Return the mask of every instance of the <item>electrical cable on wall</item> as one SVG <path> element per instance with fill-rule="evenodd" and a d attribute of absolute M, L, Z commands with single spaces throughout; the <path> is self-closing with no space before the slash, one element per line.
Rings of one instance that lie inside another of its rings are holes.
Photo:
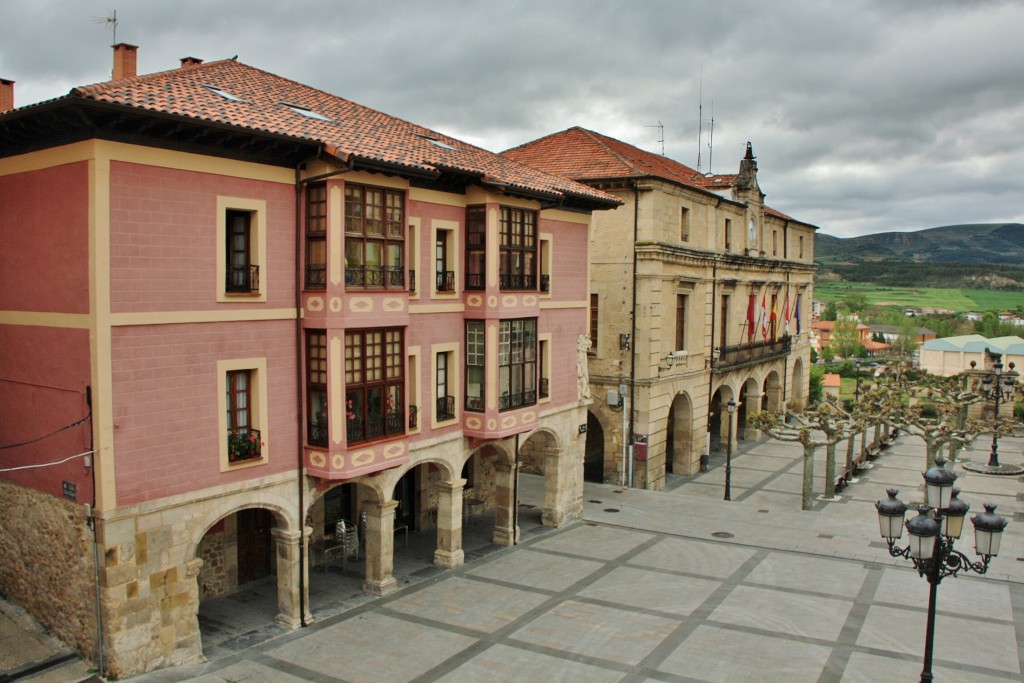
<path fill-rule="evenodd" d="M 91 412 L 90 414 L 73 423 L 60 428 L 48 434 L 23 442 L 5 445 L 0 446 L 0 450 L 10 449 L 35 443 L 82 424 L 91 419 Z"/>
<path fill-rule="evenodd" d="M 61 460 L 48 463 L 43 463 L 7 468 L 0 468 L 0 473 L 12 472 L 15 471 L 48 467 L 60 465 L 75 459 L 91 455 L 95 453 L 94 449 L 85 452 L 70 456 Z"/>

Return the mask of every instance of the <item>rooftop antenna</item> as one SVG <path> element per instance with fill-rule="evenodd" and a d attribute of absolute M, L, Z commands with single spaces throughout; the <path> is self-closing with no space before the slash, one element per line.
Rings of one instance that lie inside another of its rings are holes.
<path fill-rule="evenodd" d="M 708 174 L 712 174 L 713 145 L 714 114 L 713 113 L 713 101 L 712 99 L 711 110 L 711 117 L 708 148 L 709 146 L 708 167 Z"/>
<path fill-rule="evenodd" d="M 643 127 L 658 128 L 659 130 L 659 142 L 661 146 L 661 155 L 664 156 L 665 155 L 664 138 L 664 127 L 661 121 L 659 120 L 656 125 L 646 125 Z"/>
<path fill-rule="evenodd" d="M 701 172 L 702 133 L 702 127 L 703 123 L 702 114 L 702 92 L 703 68 L 701 64 L 700 75 L 698 117 L 698 152 L 696 166 L 698 173 Z"/>
<path fill-rule="evenodd" d="M 113 34 L 113 44 L 117 45 L 116 34 L 118 22 L 116 14 L 116 9 L 110 11 L 110 15 L 106 17 L 93 17 L 94 23 L 104 24 L 106 28 L 112 30 Z"/>

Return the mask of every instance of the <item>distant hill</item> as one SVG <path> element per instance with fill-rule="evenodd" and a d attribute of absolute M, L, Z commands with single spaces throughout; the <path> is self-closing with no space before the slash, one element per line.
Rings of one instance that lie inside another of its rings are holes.
<path fill-rule="evenodd" d="M 815 260 L 824 263 L 859 263 L 871 261 L 906 261 L 931 263 L 1018 264 L 1024 262 L 1024 223 L 998 223 L 994 224 L 972 224 L 945 226 L 910 232 L 887 232 L 848 238 L 839 238 L 819 233 L 815 239 Z"/>
<path fill-rule="evenodd" d="M 997 223 L 944 226 L 912 232 L 888 232 L 849 238 L 837 238 L 823 233 L 815 236 L 815 260 L 819 265 L 818 279 L 868 283 L 883 286 L 909 286 L 1009 290 L 1024 290 L 1024 223 Z"/>

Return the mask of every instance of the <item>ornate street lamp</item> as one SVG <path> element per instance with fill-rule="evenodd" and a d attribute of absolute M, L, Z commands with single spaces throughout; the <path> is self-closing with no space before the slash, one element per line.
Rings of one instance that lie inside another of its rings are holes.
<path fill-rule="evenodd" d="M 992 400 L 994 405 L 993 419 L 994 427 L 989 461 L 986 467 L 974 466 L 967 469 L 984 473 L 1015 475 L 1024 472 L 1024 468 L 1014 465 L 1000 465 L 998 457 L 998 439 L 1000 403 L 1012 400 L 1016 391 L 1016 380 L 1018 376 L 1013 362 L 1009 363 L 1009 372 L 1003 372 L 1002 354 L 987 352 L 988 357 L 993 360 L 992 370 L 981 375 L 980 381 L 975 379 L 973 389 L 987 399 Z M 973 371 L 976 367 L 976 361 L 971 361 L 970 366 Z"/>
<path fill-rule="evenodd" d="M 886 541 L 891 556 L 911 559 L 920 576 L 925 577 L 930 585 L 924 660 L 920 681 L 925 683 L 933 680 L 931 669 L 934 640 L 935 609 L 938 585 L 946 576 L 956 576 L 960 571 L 986 574 L 991 558 L 998 554 L 1002 530 L 1007 526 L 1007 520 L 995 513 L 995 505 L 985 504 L 985 512 L 977 515 L 971 519 L 975 529 L 975 548 L 982 561 L 975 562 L 954 548 L 954 542 L 960 537 L 969 505 L 958 498 L 959 491 L 952 486 L 957 476 L 946 468 L 944 459 L 940 457 L 935 459 L 935 466 L 924 473 L 926 493 L 926 505 L 919 506 L 917 516 L 904 523 L 907 505 L 898 499 L 896 489 L 887 489 L 888 499 L 876 502 L 881 535 Z M 896 545 L 905 525 L 910 539 L 907 546 L 901 548 Z"/>
<path fill-rule="evenodd" d="M 732 440 L 733 431 L 732 424 L 732 418 L 736 408 L 736 403 L 731 397 L 726 406 L 727 410 L 728 428 L 727 451 L 724 500 L 731 501 L 731 462 Z"/>

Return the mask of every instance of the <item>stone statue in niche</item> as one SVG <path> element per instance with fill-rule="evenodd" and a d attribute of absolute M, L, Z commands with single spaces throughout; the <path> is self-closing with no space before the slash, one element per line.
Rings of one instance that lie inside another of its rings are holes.
<path fill-rule="evenodd" d="M 588 353 L 591 348 L 591 341 L 589 335 L 579 335 L 577 339 L 577 355 L 578 399 L 581 401 L 591 399 L 591 394 L 589 382 L 588 361 Z"/>

